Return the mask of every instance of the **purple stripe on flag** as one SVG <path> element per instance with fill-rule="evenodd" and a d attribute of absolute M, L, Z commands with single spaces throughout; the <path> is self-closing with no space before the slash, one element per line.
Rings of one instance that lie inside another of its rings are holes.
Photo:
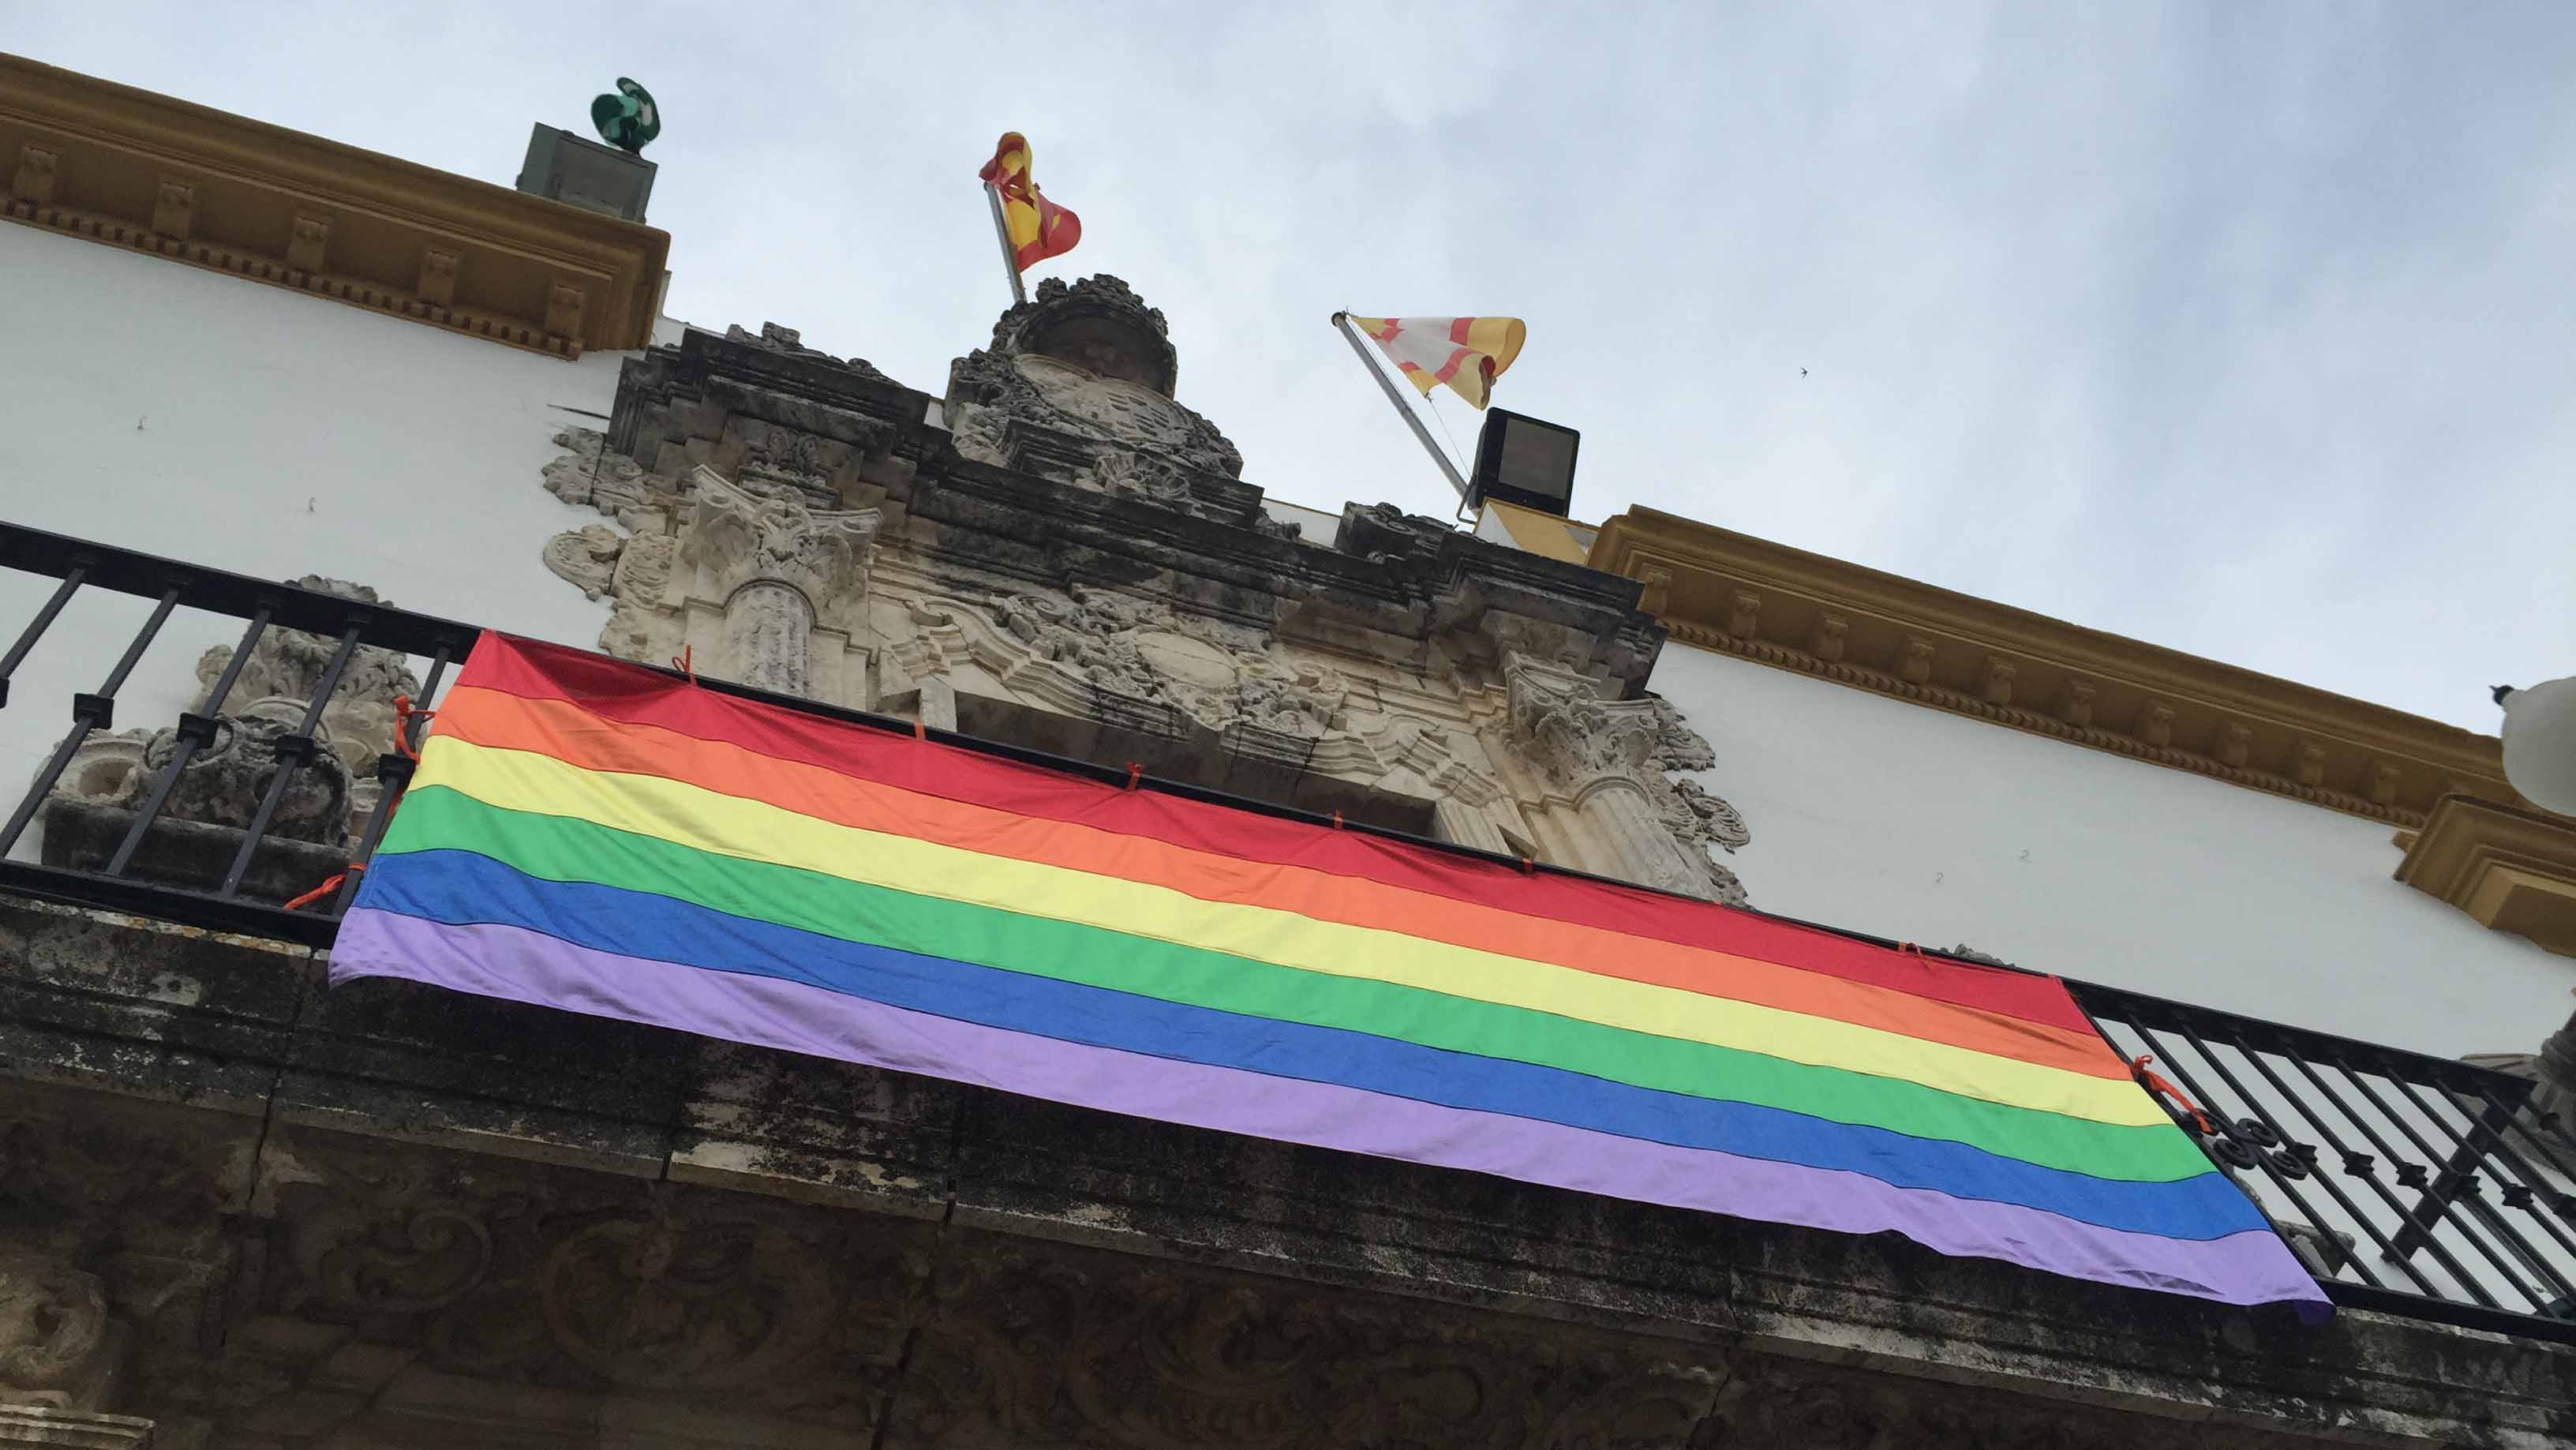
<path fill-rule="evenodd" d="M 1633 1200 L 1850 1233 L 1896 1232 L 1943 1253 L 1993 1258 L 2080 1278 L 2240 1304 L 2293 1301 L 2313 1320 L 2331 1312 L 2284 1244 L 2264 1229 L 2198 1242 L 2101 1228 L 2030 1208 L 1894 1186 L 1865 1175 L 1679 1147 L 1338 1086 L 1159 1058 L 967 1023 L 773 978 L 607 954 L 514 926 L 451 926 L 367 907 L 350 910 L 330 958 L 330 983 L 377 975 L 966 1083 L 1143 1118 L 1459 1169 Z"/>

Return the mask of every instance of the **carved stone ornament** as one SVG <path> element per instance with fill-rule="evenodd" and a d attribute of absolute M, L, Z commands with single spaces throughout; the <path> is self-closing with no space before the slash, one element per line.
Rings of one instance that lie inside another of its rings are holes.
<path fill-rule="evenodd" d="M 1974 1447 L 1978 1450 L 2195 1450 L 2219 1446 L 2277 1450 L 2320 1442 L 2257 1430 L 2120 1413 L 1962 1386 L 1934 1390 L 1931 1385 L 1764 1358 L 1748 1364 L 1717 1396 L 1714 1411 L 1689 1444 L 1693 1450 L 1903 1450 L 1907 1447 Z"/>
<path fill-rule="evenodd" d="M 1384 503 L 1373 505 L 1346 505 L 1335 543 L 1339 549 L 1377 563 L 1410 563 L 1434 558 L 1459 531 L 1454 526 L 1439 519 L 1407 514 L 1396 504 Z"/>
<path fill-rule="evenodd" d="M 1620 848 L 1626 879 L 1733 905 L 1748 904 L 1740 878 L 1709 855 L 1712 849 L 1730 854 L 1750 842 L 1750 831 L 1739 811 L 1695 782 L 1673 774 L 1714 768 L 1715 752 L 1662 698 L 1623 702 L 1601 700 L 1582 677 L 1522 658 L 1509 669 L 1511 725 L 1555 788 L 1571 795 L 1581 813 Z"/>
<path fill-rule="evenodd" d="M 1033 299 L 1007 311 L 997 324 L 991 351 L 975 351 L 953 364 L 947 400 L 948 421 L 959 454 L 983 462 L 1039 473 L 1076 486 L 1155 501 L 1210 517 L 1252 525 L 1266 520 L 1249 491 L 1227 486 L 1242 473 L 1242 455 L 1208 420 L 1172 399 L 1177 360 L 1160 313 L 1145 306 L 1121 280 L 1103 276 L 1072 283 L 1047 278 Z"/>
<path fill-rule="evenodd" d="M 567 428 L 554 435 L 552 442 L 568 453 L 547 464 L 542 471 L 544 488 L 569 505 L 593 507 L 631 531 L 645 531 L 666 514 L 676 493 L 667 483 L 650 478 L 634 460 L 606 450 L 603 434 L 587 428 Z M 548 565 L 555 566 L 550 545 Z M 582 582 L 571 573 L 564 576 Z"/>
<path fill-rule="evenodd" d="M 732 589 L 759 582 L 783 583 L 813 601 L 856 600 L 866 589 L 869 546 L 883 517 L 877 510 L 818 510 L 810 507 L 796 490 L 754 482 L 737 485 L 702 466 L 691 478 L 696 509 L 693 524 L 682 539 L 681 558 L 705 570 L 712 581 Z"/>
<path fill-rule="evenodd" d="M 883 518 L 877 509 L 820 511 L 809 507 L 800 491 L 772 484 L 733 485 L 702 465 L 692 477 L 696 508 L 679 550 L 681 562 L 694 566 L 709 595 L 723 599 L 731 645 L 729 665 L 734 678 L 786 694 L 811 695 L 811 634 L 815 624 L 862 616 L 872 544 Z"/>
<path fill-rule="evenodd" d="M 782 1204 L 721 1193 L 623 1184 L 375 1148 L 300 1154 L 296 1176 L 278 1186 L 279 1243 L 262 1309 L 282 1322 L 351 1326 L 433 1369 L 500 1383 L 643 1392 L 660 1399 L 774 1414 L 836 1432 L 865 1424 L 925 1267 L 901 1231 L 860 1218 L 819 1218 Z"/>
<path fill-rule="evenodd" d="M 213 742 L 195 752 L 181 771 L 163 808 L 166 819 L 245 827 L 277 772 L 276 741 L 298 730 L 307 702 L 301 699 L 271 695 L 218 718 Z M 296 771 L 271 820 L 270 831 L 284 838 L 330 844 L 346 837 L 350 817 L 351 773 L 340 757 L 338 737 L 326 724 L 314 734 L 321 749 Z M 153 780 L 178 749 L 176 730 L 166 729 L 155 733 L 147 742 L 117 804 L 141 808 Z"/>
<path fill-rule="evenodd" d="M 393 750 L 394 696 L 419 694 L 420 684 L 398 651 L 363 645 L 354 650 L 326 707 L 322 722 L 332 737 L 333 747 L 355 779 L 372 779 L 378 757 Z M 230 701 L 244 702 L 278 698 L 304 703 L 319 685 L 338 641 L 295 630 L 274 629 L 263 632 L 235 683 Z M 367 585 L 309 574 L 288 582 L 298 587 L 366 603 L 391 604 Z M 232 646 L 217 646 L 206 651 L 195 667 L 199 684 L 210 687 L 232 656 Z"/>
<path fill-rule="evenodd" d="M 1026 592 L 991 601 L 988 614 L 1037 660 L 1053 663 L 1091 687 L 1174 707 L 1208 730 L 1220 732 L 1241 727 L 1312 742 L 1330 731 L 1350 686 L 1337 672 L 1311 662 L 1294 662 L 1259 633 L 1176 611 L 1159 602 L 1078 585 L 1065 598 Z"/>
<path fill-rule="evenodd" d="M 1131 1264 L 1094 1266 L 1005 1252 L 976 1259 L 944 1283 L 891 1430 L 898 1444 L 970 1446 L 1024 1445 L 1116 1447 L 1120 1450 L 1441 1450 L 1469 1446 L 1508 1450 L 1680 1449 L 1707 1414 L 1719 1376 L 1706 1367 L 1658 1364 L 1569 1335 L 1538 1341 L 1515 1339 L 1395 1302 L 1334 1296 L 1292 1285 L 1213 1278 Z"/>
<path fill-rule="evenodd" d="M 990 344 L 995 352 L 1054 357 L 1100 377 L 1122 380 L 1169 398 L 1176 390 L 1177 358 L 1163 313 L 1147 305 L 1124 280 L 1104 274 L 1069 283 L 1055 276 L 1040 280 L 1034 297 L 1016 304 L 997 319 Z"/>
<path fill-rule="evenodd" d="M 99 1409 L 108 1402 L 128 1332 L 110 1318 L 105 1290 L 98 1278 L 55 1259 L 27 1252 L 0 1251 L 0 1403 L 40 1405 L 66 1409 Z"/>
<path fill-rule="evenodd" d="M 823 689 L 814 674 L 817 629 L 834 631 L 842 641 L 862 632 L 874 542 L 885 518 L 881 510 L 818 507 L 817 499 L 837 496 L 826 482 L 822 441 L 756 429 L 736 481 L 701 463 L 676 483 L 645 472 L 630 459 L 608 452 L 597 432 L 567 429 L 555 441 L 570 451 L 545 470 L 546 487 L 560 498 L 614 515 L 632 535 L 596 523 L 556 535 L 541 551 L 544 564 L 590 597 L 615 601 L 600 648 L 619 657 L 660 661 L 688 649 L 706 672 L 785 693 L 831 697 L 850 692 Z M 694 637 L 690 615 L 700 609 L 714 616 L 703 643 Z"/>
<path fill-rule="evenodd" d="M 163 807 L 163 819 L 234 828 L 245 827 L 277 770 L 274 742 L 296 731 L 337 647 L 337 639 L 274 627 L 261 633 L 217 716 L 214 737 L 190 756 Z M 374 804 L 377 759 L 393 749 L 396 695 L 417 695 L 421 685 L 397 651 L 362 645 L 352 653 L 313 733 L 321 749 L 298 770 L 271 823 L 271 838 L 336 846 L 350 838 Z M 135 808 L 142 806 L 154 777 L 175 754 L 179 738 L 174 727 L 95 734 L 75 752 L 54 799 Z M 309 574 L 288 583 L 368 603 L 388 603 L 366 585 Z M 202 698 L 233 659 L 234 646 L 220 644 L 205 651 L 193 670 Z"/>
<path fill-rule="evenodd" d="M 843 359 L 802 344 L 800 330 L 782 326 L 773 322 L 764 322 L 756 334 L 738 324 L 728 326 L 725 335 L 728 341 L 762 347 L 785 354 L 824 361 L 855 371 L 866 377 L 883 380 L 887 377 L 866 360 L 855 356 Z"/>

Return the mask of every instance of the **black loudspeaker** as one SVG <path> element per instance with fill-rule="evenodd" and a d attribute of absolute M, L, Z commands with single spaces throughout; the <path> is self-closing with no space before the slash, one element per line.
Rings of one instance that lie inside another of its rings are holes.
<path fill-rule="evenodd" d="M 1467 502 L 1471 508 L 1490 498 L 1559 517 L 1570 517 L 1570 496 L 1580 438 L 1578 431 L 1497 408 L 1489 408 L 1482 428 Z"/>

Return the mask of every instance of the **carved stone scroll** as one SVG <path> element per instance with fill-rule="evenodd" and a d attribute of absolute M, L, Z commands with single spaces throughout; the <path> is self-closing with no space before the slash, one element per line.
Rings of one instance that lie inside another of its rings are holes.
<path fill-rule="evenodd" d="M 105 1290 L 98 1278 L 57 1259 L 26 1252 L 0 1251 L 0 1404 L 33 1405 L 68 1410 L 108 1409 L 128 1331 L 110 1317 Z"/>

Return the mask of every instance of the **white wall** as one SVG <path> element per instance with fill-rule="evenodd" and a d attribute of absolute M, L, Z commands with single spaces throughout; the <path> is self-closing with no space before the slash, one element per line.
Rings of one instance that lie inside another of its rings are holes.
<path fill-rule="evenodd" d="M 2576 962 L 2478 924 L 2390 876 L 2400 859 L 2390 826 L 1675 643 L 1667 646 L 1649 682 L 1713 743 L 1718 766 L 1697 779 L 1744 812 L 1753 841 L 1730 860 L 1758 908 L 1940 948 L 1963 943 L 2020 965 L 2446 1056 L 2476 1051 L 2532 1051 L 2570 1012 Z"/>
<path fill-rule="evenodd" d="M 539 549 L 554 532 L 601 520 L 543 492 L 539 470 L 559 452 L 549 440 L 565 425 L 601 427 L 608 411 L 623 354 L 594 353 L 573 364 L 333 302 L 13 224 L 0 223 L 0 518 L 270 579 L 318 573 L 372 585 L 398 606 L 591 647 L 607 612 L 542 567 Z M 19 672 L 0 720 L 0 813 L 12 806 L 36 764 L 67 728 L 70 692 L 92 690 L 149 605 L 87 590 Z M 119 725 L 165 725 L 191 703 L 193 661 L 206 645 L 235 638 L 239 623 L 181 612 L 120 695 Z M 34 611 L 52 582 L 0 573 L 0 649 Z"/>

